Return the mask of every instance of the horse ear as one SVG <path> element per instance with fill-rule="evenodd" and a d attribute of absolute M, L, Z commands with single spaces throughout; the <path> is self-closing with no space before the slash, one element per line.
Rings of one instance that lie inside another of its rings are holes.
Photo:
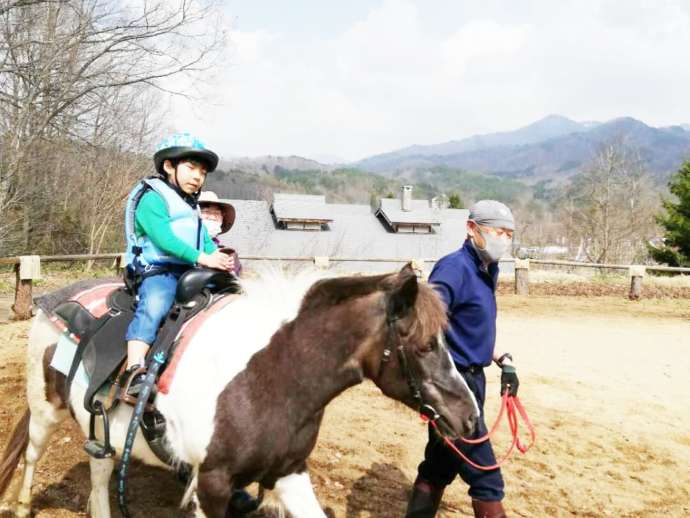
<path fill-rule="evenodd" d="M 413 266 L 413 262 L 408 262 L 403 266 L 398 275 L 400 276 L 415 275 L 416 275 L 416 272 Z"/>
<path fill-rule="evenodd" d="M 417 276 L 412 268 L 407 265 L 398 273 L 396 282 L 389 294 L 388 311 L 388 319 L 396 319 L 405 317 L 415 304 L 418 292 L 418 287 Z"/>

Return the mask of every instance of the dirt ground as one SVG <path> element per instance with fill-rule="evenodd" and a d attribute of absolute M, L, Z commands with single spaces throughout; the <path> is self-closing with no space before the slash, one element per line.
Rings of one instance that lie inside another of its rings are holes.
<path fill-rule="evenodd" d="M 688 383 L 690 368 L 690 300 L 656 299 L 630 303 L 621 297 L 521 297 L 500 295 L 498 347 L 514 354 L 521 382 L 520 396 L 537 428 L 537 445 L 524 456 L 517 454 L 503 470 L 507 485 L 506 508 L 510 516 L 537 517 L 583 516 L 587 517 L 690 516 L 690 402 Z M 425 445 L 426 429 L 414 413 L 381 395 L 373 384 L 365 383 L 344 393 L 328 407 L 319 441 L 309 463 L 319 502 L 336 517 L 403 517 L 408 493 Z M 89 487 L 88 464 L 81 450 L 82 438 L 70 422 L 57 432 L 38 470 L 33 493 L 36 516 L 84 516 Z M 28 323 L 0 323 L 0 446 L 4 444 L 23 407 L 23 353 Z M 130 480 L 130 500 L 134 516 L 181 516 L 176 507 L 183 490 L 166 472 L 137 465 Z M 472 516 L 465 487 L 459 480 L 447 489 L 440 516 Z M 499 370 L 493 367 L 488 371 L 490 400 L 486 409 L 490 422 L 497 413 Z M 506 432 L 494 444 L 499 452 L 508 445 Z"/>

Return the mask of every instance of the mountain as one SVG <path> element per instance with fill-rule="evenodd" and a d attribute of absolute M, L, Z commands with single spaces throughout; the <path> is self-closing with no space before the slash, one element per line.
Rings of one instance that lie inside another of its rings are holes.
<path fill-rule="evenodd" d="M 531 182 L 549 178 L 559 178 L 576 172 L 589 162 L 599 147 L 613 141 L 620 141 L 627 146 L 638 150 L 647 167 L 660 177 L 677 169 L 681 162 L 690 155 L 690 132 L 679 126 L 655 128 L 629 117 L 618 118 L 604 123 L 578 123 L 560 116 L 550 116 L 513 132 L 497 133 L 484 136 L 476 136 L 460 141 L 433 146 L 413 146 L 394 152 L 367 158 L 355 164 L 363 169 L 390 175 L 412 170 L 442 166 L 524 179 Z"/>
<path fill-rule="evenodd" d="M 412 157 L 443 156 L 475 151 L 500 146 L 514 146 L 534 143 L 587 129 L 586 124 L 573 121 L 565 117 L 557 115 L 550 115 L 529 125 L 510 132 L 502 132 L 483 135 L 475 135 L 458 141 L 454 141 L 433 145 L 414 145 L 389 153 L 374 156 L 358 162 L 357 166 L 371 170 L 381 170 L 403 158 Z"/>
<path fill-rule="evenodd" d="M 256 174 L 272 174 L 277 170 L 290 170 L 321 171 L 319 172 L 331 171 L 339 166 L 333 165 L 328 165 L 306 158 L 298 156 L 281 156 L 268 155 L 256 157 L 239 157 L 222 160 L 219 165 L 219 169 L 224 171 L 235 170 Z"/>

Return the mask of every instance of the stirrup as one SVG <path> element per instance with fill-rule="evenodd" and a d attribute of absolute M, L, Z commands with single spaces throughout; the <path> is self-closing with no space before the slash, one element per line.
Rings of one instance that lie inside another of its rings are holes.
<path fill-rule="evenodd" d="M 146 368 L 135 365 L 123 373 L 124 382 L 120 383 L 121 387 L 119 398 L 122 401 L 134 407 L 137 403 L 138 395 L 131 395 L 129 391 L 130 391 L 133 380 L 140 376 L 145 376 L 147 372 Z"/>
<path fill-rule="evenodd" d="M 97 412 L 90 415 L 89 432 L 89 437 L 84 446 L 84 450 L 92 457 L 99 459 L 111 458 L 116 454 L 115 449 L 111 446 L 110 441 L 109 421 L 107 411 L 103 406 L 101 401 L 95 400 L 92 405 Z M 101 441 L 96 438 L 95 431 L 95 422 L 97 415 L 102 418 L 104 433 L 104 440 Z"/>

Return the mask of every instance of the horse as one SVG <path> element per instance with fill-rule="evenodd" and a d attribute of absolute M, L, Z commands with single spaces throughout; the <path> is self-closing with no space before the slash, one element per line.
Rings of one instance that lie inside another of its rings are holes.
<path fill-rule="evenodd" d="M 386 395 L 418 411 L 422 402 L 440 416 L 438 423 L 450 437 L 473 433 L 479 414 L 476 400 L 455 367 L 442 337 L 447 321 L 444 305 L 431 286 L 419 281 L 409 264 L 398 272 L 379 275 L 313 279 L 271 275 L 242 281 L 244 294 L 207 320 L 194 335 L 178 365 L 168 392 L 156 395 L 155 405 L 167 421 L 166 438 L 177 460 L 192 466 L 192 474 L 181 505 L 195 504 L 195 516 L 219 517 L 233 516 L 228 504 L 233 490 L 257 481 L 279 505 L 293 517 L 324 517 L 310 481 L 306 461 L 315 446 L 326 404 L 346 389 L 369 378 Z M 0 466 L 0 495 L 5 492 L 22 456 L 24 461 L 20 480 L 13 497 L 18 517 L 30 515 L 32 481 L 36 466 L 58 424 L 72 414 L 86 436 L 90 417 L 81 404 L 85 391 L 74 384 L 68 401 L 65 394 L 65 377 L 49 366 L 59 333 L 46 314 L 39 309 L 32 325 L 27 352 L 27 410 L 12 434 Z M 110 517 L 108 486 L 115 460 L 89 457 L 91 488 L 87 506 L 93 517 Z M 110 411 L 111 437 L 114 445 L 123 444 L 133 407 L 122 404 Z M 136 438 L 131 455 L 150 465 L 163 466 L 140 437 Z"/>

